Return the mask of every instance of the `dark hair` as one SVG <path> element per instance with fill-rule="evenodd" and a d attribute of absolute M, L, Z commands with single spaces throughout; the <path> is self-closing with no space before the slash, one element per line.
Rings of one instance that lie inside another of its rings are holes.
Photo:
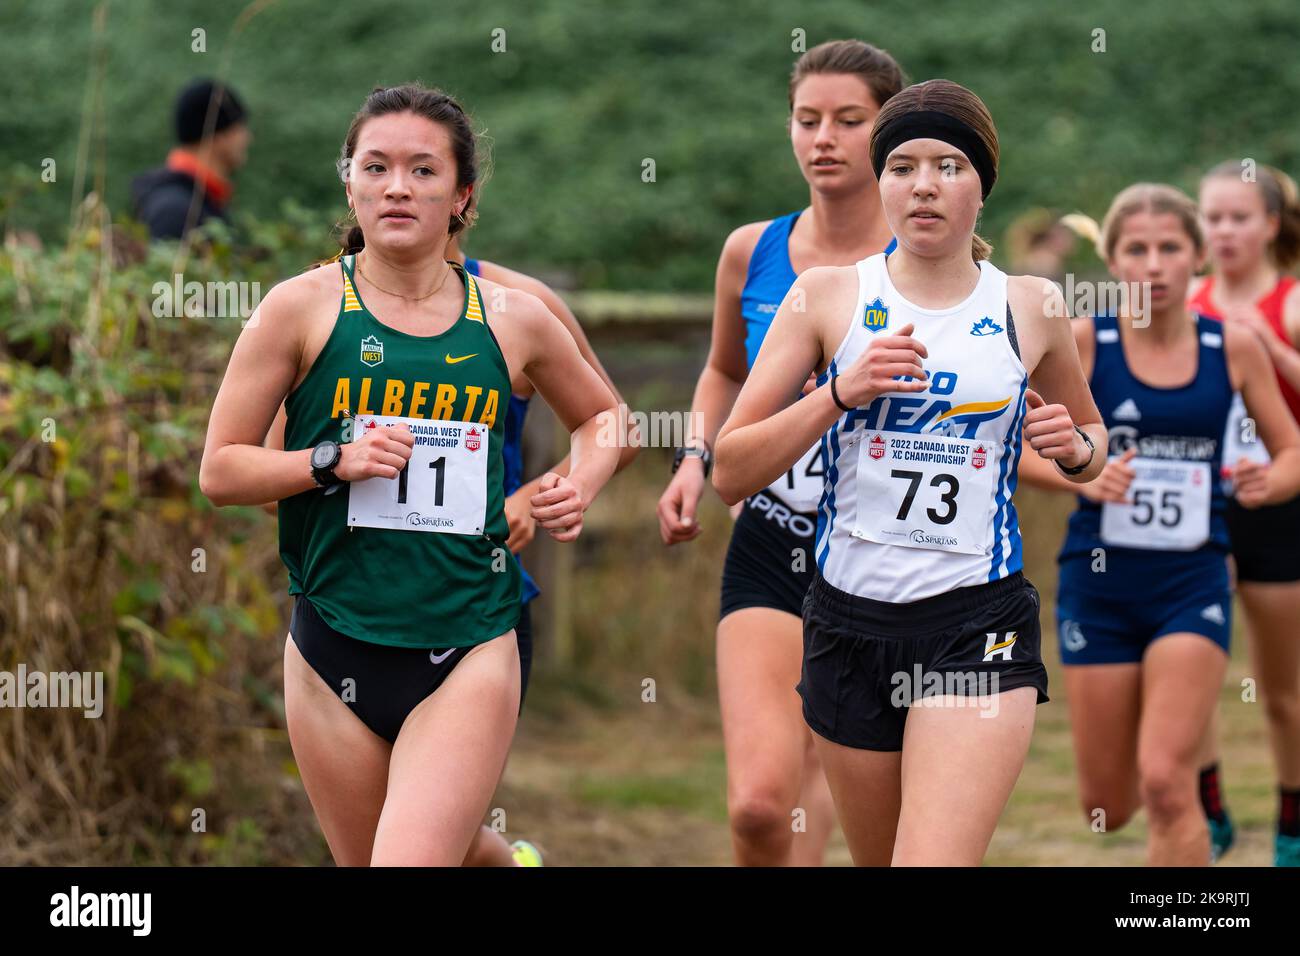
<path fill-rule="evenodd" d="M 477 142 L 468 116 L 458 102 L 444 91 L 417 84 L 404 84 L 399 86 L 374 88 L 353 118 L 346 135 L 337 164 L 340 180 L 346 181 L 361 129 L 367 120 L 379 116 L 407 112 L 416 114 L 444 127 L 450 136 L 457 169 L 457 187 L 479 184 L 480 174 Z M 458 220 L 454 215 L 449 222 L 448 235 L 454 235 L 470 226 L 476 217 L 476 204 L 472 194 Z M 359 224 L 352 224 L 341 240 L 343 254 L 353 254 L 364 248 L 364 236 Z"/>
<path fill-rule="evenodd" d="M 888 52 L 858 39 L 826 41 L 803 53 L 793 66 L 789 86 L 789 102 L 792 110 L 797 87 L 807 76 L 815 74 L 856 74 L 869 88 L 878 106 L 882 106 L 903 88 L 907 81 L 901 67 Z"/>
<path fill-rule="evenodd" d="M 1282 171 L 1263 164 L 1256 164 L 1254 182 L 1261 194 L 1267 214 L 1278 216 L 1279 225 L 1277 235 L 1270 246 L 1269 253 L 1276 266 L 1285 271 L 1300 261 L 1300 200 L 1295 182 Z M 1203 178 L 1202 182 L 1211 178 L 1232 178 L 1244 182 L 1250 181 L 1243 175 L 1245 167 L 1242 162 L 1230 160 L 1213 167 Z"/>
<path fill-rule="evenodd" d="M 957 119 L 972 130 L 986 150 L 996 175 L 1000 156 L 997 132 L 990 113 L 981 99 L 974 93 L 961 85 L 947 79 L 934 79 L 910 86 L 891 98 L 878 115 L 872 132 L 871 151 L 874 156 L 877 135 L 889 128 L 891 121 L 908 113 L 926 111 L 940 112 Z M 992 245 L 975 233 L 972 237 L 972 256 L 975 261 L 990 258 Z"/>
<path fill-rule="evenodd" d="M 185 145 L 199 144 L 203 136 L 210 107 L 215 110 L 214 134 L 246 120 L 247 110 L 232 89 L 206 78 L 193 81 L 182 90 L 175 103 L 174 120 L 177 143 Z"/>

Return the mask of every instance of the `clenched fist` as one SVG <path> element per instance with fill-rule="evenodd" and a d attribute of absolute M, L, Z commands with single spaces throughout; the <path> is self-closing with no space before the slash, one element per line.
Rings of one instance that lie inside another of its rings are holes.
<path fill-rule="evenodd" d="M 531 498 L 532 516 L 557 541 L 566 542 L 575 540 L 580 533 L 586 506 L 577 487 L 566 477 L 549 471 L 540 480 L 538 493 Z"/>
<path fill-rule="evenodd" d="M 1041 457 L 1056 461 L 1065 468 L 1075 468 L 1089 460 L 1090 450 L 1077 433 L 1068 409 L 1063 404 L 1047 404 L 1035 390 L 1027 389 L 1026 397 L 1028 407 L 1023 426 L 1024 435 L 1030 445 Z"/>
<path fill-rule="evenodd" d="M 1232 474 L 1234 494 L 1239 504 L 1248 509 L 1257 508 L 1267 503 L 1270 495 L 1269 464 L 1252 461 L 1243 457 L 1239 459 Z"/>
<path fill-rule="evenodd" d="M 835 391 L 843 403 L 851 407 L 861 407 L 869 404 L 879 395 L 889 392 L 921 392 L 928 388 L 927 374 L 922 367 L 921 360 L 929 357 L 925 344 L 911 336 L 915 325 L 908 323 L 898 329 L 896 334 L 873 339 L 860 357 L 836 377 Z M 899 376 L 909 376 L 913 381 L 897 381 Z"/>
<path fill-rule="evenodd" d="M 334 470 L 336 476 L 345 481 L 361 481 L 372 477 L 395 478 L 411 458 L 415 437 L 405 423 L 366 429 L 362 438 L 341 445 L 340 459 Z"/>

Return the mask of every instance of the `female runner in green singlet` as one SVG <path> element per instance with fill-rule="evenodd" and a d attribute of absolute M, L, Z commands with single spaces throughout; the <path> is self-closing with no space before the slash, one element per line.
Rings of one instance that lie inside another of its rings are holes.
<path fill-rule="evenodd" d="M 519 664 L 513 628 L 519 610 L 518 567 L 509 557 L 501 480 L 500 442 L 507 396 L 530 381 L 572 433 L 570 474 L 544 476 L 532 516 L 559 541 L 572 541 L 581 530 L 583 512 L 615 468 L 619 449 L 597 444 L 602 416 L 615 414 L 613 395 L 580 355 L 571 335 L 533 296 L 470 277 L 445 260 L 448 237 L 461 229 L 477 178 L 474 136 L 461 107 L 440 91 L 406 86 L 372 91 L 349 129 L 341 163 L 365 248 L 336 268 L 311 270 L 274 288 L 238 341 L 213 409 L 200 475 L 201 490 L 218 505 L 280 502 L 281 549 L 298 602 L 285 655 L 286 718 L 304 785 L 338 864 L 458 865 L 463 861 L 504 765 L 518 710 Z M 285 451 L 261 446 L 282 400 L 286 410 Z"/>

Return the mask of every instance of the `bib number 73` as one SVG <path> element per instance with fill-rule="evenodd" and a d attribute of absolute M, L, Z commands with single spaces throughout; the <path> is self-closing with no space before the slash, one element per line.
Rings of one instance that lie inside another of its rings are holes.
<path fill-rule="evenodd" d="M 955 475 L 944 473 L 931 475 L 928 485 L 934 487 L 946 486 L 946 490 L 940 496 L 939 501 L 947 506 L 945 511 L 939 513 L 935 508 L 927 507 L 924 512 L 932 524 L 945 525 L 951 523 L 957 516 L 957 495 L 960 489 L 960 482 Z M 923 472 L 892 469 L 891 478 L 908 480 L 909 485 L 896 516 L 899 521 L 907 520 L 919 487 L 925 476 Z"/>
<path fill-rule="evenodd" d="M 871 433 L 860 442 L 857 466 L 856 520 L 852 535 L 882 544 L 984 555 L 992 548 L 992 512 L 996 502 L 994 491 L 1001 452 L 999 443 L 937 435 L 885 431 Z"/>

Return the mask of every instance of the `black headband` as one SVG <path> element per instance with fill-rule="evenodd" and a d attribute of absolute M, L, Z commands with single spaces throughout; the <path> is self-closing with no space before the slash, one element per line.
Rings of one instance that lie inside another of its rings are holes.
<path fill-rule="evenodd" d="M 872 164 L 878 180 L 889 154 L 902 144 L 915 139 L 937 139 L 960 150 L 972 164 L 981 179 L 982 198 L 987 198 L 995 183 L 997 174 L 991 157 L 982 140 L 971 127 L 959 119 L 943 112 L 932 110 L 923 110 L 900 114 L 875 128 L 872 143 Z"/>

